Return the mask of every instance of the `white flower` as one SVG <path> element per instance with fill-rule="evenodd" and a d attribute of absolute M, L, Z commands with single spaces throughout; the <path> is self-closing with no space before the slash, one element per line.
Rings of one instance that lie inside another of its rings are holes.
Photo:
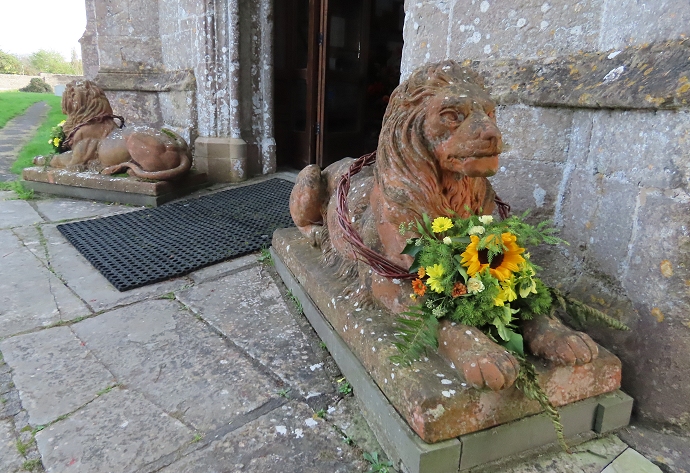
<path fill-rule="evenodd" d="M 467 282 L 467 288 L 468 292 L 472 294 L 476 294 L 481 292 L 485 289 L 484 285 L 480 279 L 475 277 L 471 277 Z"/>
<path fill-rule="evenodd" d="M 493 222 L 493 216 L 489 215 L 484 215 L 479 217 L 479 220 L 482 224 L 487 225 Z"/>
<path fill-rule="evenodd" d="M 481 235 L 485 233 L 485 228 L 482 226 L 474 226 L 470 228 L 468 232 L 469 235 Z"/>
<path fill-rule="evenodd" d="M 452 243 L 452 239 L 449 237 L 447 236 L 443 238 L 443 243 L 447 245 L 451 245 Z"/>

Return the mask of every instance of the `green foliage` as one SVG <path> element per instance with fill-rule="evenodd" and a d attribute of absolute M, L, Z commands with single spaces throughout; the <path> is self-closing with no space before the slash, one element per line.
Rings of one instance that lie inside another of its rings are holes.
<path fill-rule="evenodd" d="M 30 83 L 26 86 L 18 90 L 21 92 L 44 93 L 48 93 L 52 94 L 53 90 L 51 86 L 44 81 L 43 79 L 39 78 L 31 78 Z"/>
<path fill-rule="evenodd" d="M 564 451 L 571 453 L 569 448 L 565 441 L 560 415 L 556 408 L 552 405 L 547 395 L 539 384 L 534 366 L 522 356 L 516 356 L 520 364 L 520 370 L 514 385 L 529 399 L 537 401 L 553 423 L 557 436 L 558 441 Z"/>
<path fill-rule="evenodd" d="M 559 290 L 555 288 L 550 288 L 551 292 L 558 303 L 560 308 L 564 311 L 578 324 L 582 327 L 586 326 L 593 322 L 618 330 L 625 331 L 631 331 L 628 326 L 616 319 L 606 314 L 564 294 Z"/>
<path fill-rule="evenodd" d="M 37 458 L 37 459 L 28 460 L 24 462 L 23 461 L 22 468 L 23 470 L 28 471 L 33 471 L 43 464 L 41 463 L 41 459 Z"/>
<path fill-rule="evenodd" d="M 326 414 L 326 410 L 323 409 L 319 409 L 319 410 L 315 412 L 315 416 L 322 419 L 325 418 Z"/>
<path fill-rule="evenodd" d="M 289 395 L 290 389 L 282 388 L 278 390 L 277 393 L 280 397 L 289 398 Z"/>
<path fill-rule="evenodd" d="M 289 290 L 287 294 L 289 299 L 291 300 L 299 314 L 301 315 L 304 313 L 302 304 L 298 298 L 293 294 L 291 290 Z"/>
<path fill-rule="evenodd" d="M 257 257 L 257 261 L 268 265 L 271 266 L 274 264 L 272 256 L 268 247 L 262 247 L 260 251 L 260 255 Z"/>
<path fill-rule="evenodd" d="M 80 75 L 82 74 L 81 65 L 81 61 L 75 61 L 77 55 L 73 55 L 73 62 L 67 61 L 59 52 L 46 50 L 40 50 L 31 54 L 28 59 L 28 62 L 31 67 L 40 72 L 59 74 Z"/>
<path fill-rule="evenodd" d="M 343 395 L 347 395 L 351 393 L 352 393 L 352 388 L 350 384 L 345 378 L 340 378 L 342 379 L 337 380 L 338 386 L 338 392 Z"/>
<path fill-rule="evenodd" d="M 398 326 L 397 340 L 394 344 L 401 354 L 390 357 L 391 362 L 405 366 L 410 365 L 413 361 L 418 360 L 427 348 L 438 348 L 437 332 L 439 323 L 437 318 L 432 314 L 430 309 L 425 306 L 421 307 L 417 306 L 402 314 L 403 317 L 397 319 Z"/>
<path fill-rule="evenodd" d="M 24 93 L 13 91 L 8 92 L 0 92 L 0 128 L 3 128 L 9 120 L 24 113 L 33 103 L 40 101 L 46 101 L 50 98 L 42 94 Z M 59 97 L 55 97 L 59 103 L 60 99 Z"/>
<path fill-rule="evenodd" d="M 52 153 L 52 145 L 49 141 L 51 130 L 55 125 L 67 117 L 61 112 L 61 97 L 46 94 L 42 96 L 42 100 L 49 104 L 50 108 L 46 118 L 36 132 L 33 139 L 20 150 L 17 160 L 11 167 L 10 171 L 16 174 L 20 174 L 23 169 L 27 167 L 33 166 L 33 159 L 35 156 L 42 155 L 46 156 Z"/>
<path fill-rule="evenodd" d="M 31 200 L 35 197 L 34 195 L 34 191 L 25 187 L 22 181 L 10 181 L 0 183 L 0 190 L 9 191 L 13 191 L 17 195 L 17 199 L 22 200 Z"/>
<path fill-rule="evenodd" d="M 21 74 L 23 68 L 20 59 L 16 56 L 12 54 L 0 50 L 0 74 Z"/>
<path fill-rule="evenodd" d="M 366 473 L 388 473 L 392 470 L 390 470 L 393 466 L 392 462 L 379 458 L 378 452 L 375 451 L 371 452 L 365 452 L 362 457 L 371 464 Z"/>

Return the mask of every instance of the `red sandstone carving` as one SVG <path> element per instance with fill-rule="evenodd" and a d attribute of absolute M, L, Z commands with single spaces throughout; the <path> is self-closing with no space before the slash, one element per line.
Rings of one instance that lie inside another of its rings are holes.
<path fill-rule="evenodd" d="M 493 213 L 495 194 L 487 178 L 498 171 L 498 155 L 502 150 L 502 137 L 495 120 L 495 106 L 476 73 L 451 60 L 419 68 L 393 92 L 384 120 L 379 140 L 376 163 L 352 177 L 348 199 L 350 221 L 366 245 L 397 265 L 407 268 L 412 262 L 410 257 L 401 254 L 407 238 L 399 233 L 399 226 L 422 218 L 424 213 L 432 217 Z M 342 276 L 353 278 L 351 292 L 363 304 L 370 303 L 369 297 L 396 313 L 402 312 L 410 302 L 411 290 L 408 283 L 379 276 L 357 258 L 337 221 L 335 190 L 341 176 L 347 172 L 353 160 L 346 158 L 322 170 L 313 164 L 300 171 L 290 201 L 290 210 L 297 227 L 315 245 L 321 245 L 326 263 L 339 263 Z M 465 326 L 445 324 L 439 336 L 440 353 L 462 370 L 468 383 L 476 387 L 498 390 L 511 386 L 516 380 L 518 363 L 512 355 L 477 330 Z M 570 364 L 589 362 L 597 356 L 597 347 L 587 335 L 568 329 L 559 322 L 545 323 L 534 321 L 525 332 L 527 343 L 534 353 L 556 362 Z"/>
<path fill-rule="evenodd" d="M 62 97 L 62 110 L 68 117 L 63 129 L 68 138 L 71 150 L 55 156 L 48 161 L 44 156 L 34 157 L 34 164 L 41 165 L 47 164 L 51 167 L 93 171 L 105 174 L 113 174 L 126 171 L 131 175 L 138 177 L 159 180 L 173 180 L 185 174 L 192 166 L 191 153 L 185 140 L 168 129 L 160 131 L 147 127 L 132 127 L 120 129 L 114 120 L 113 111 L 107 98 L 101 89 L 91 81 L 75 81 L 67 85 Z"/>

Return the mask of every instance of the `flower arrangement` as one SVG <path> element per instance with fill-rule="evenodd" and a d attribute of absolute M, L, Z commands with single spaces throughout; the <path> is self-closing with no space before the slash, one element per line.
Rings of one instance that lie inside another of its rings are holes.
<path fill-rule="evenodd" d="M 519 322 L 540 315 L 554 316 L 556 308 L 562 308 L 577 322 L 582 324 L 589 319 L 595 319 L 611 327 L 624 330 L 629 329 L 620 322 L 578 301 L 571 299 L 555 288 L 547 287 L 537 275 L 541 268 L 531 260 L 527 247 L 544 243 L 552 245 L 568 244 L 554 234 L 558 232 L 545 221 L 534 226 L 525 222 L 528 212 L 520 216 L 514 216 L 498 221 L 489 215 L 460 218 L 437 217 L 433 221 L 425 214 L 422 221 L 400 225 L 400 233 L 404 235 L 413 230 L 418 236 L 409 239 L 402 253 L 414 257 L 409 271 L 418 275 L 412 282 L 412 298 L 416 303 L 398 319 L 400 328 L 395 345 L 401 354 L 391 357 L 393 363 L 408 364 L 420 358 L 424 349 L 437 347 L 438 320 L 445 317 L 454 322 L 479 328 L 489 337 L 513 353 L 521 366 L 515 385 L 529 398 L 538 401 L 552 419 L 562 446 L 567 450 L 558 413 L 540 386 L 533 366 L 526 359 Z"/>
<path fill-rule="evenodd" d="M 62 148 L 62 144 L 65 140 L 66 136 L 64 132 L 63 127 L 66 122 L 67 121 L 63 120 L 51 129 L 51 134 L 50 138 L 48 142 L 52 147 L 55 154 L 60 154 L 67 150 Z"/>

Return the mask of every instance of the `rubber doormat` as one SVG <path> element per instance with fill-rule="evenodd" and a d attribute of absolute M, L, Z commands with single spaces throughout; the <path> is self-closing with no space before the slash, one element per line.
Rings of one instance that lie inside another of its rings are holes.
<path fill-rule="evenodd" d="M 270 245 L 273 230 L 294 225 L 289 212 L 289 197 L 294 183 L 281 179 L 275 178 L 260 183 L 234 188 L 197 198 L 163 205 L 159 207 L 90 220 L 58 225 L 59 230 L 76 249 L 120 291 L 124 291 L 183 275 L 200 268 L 256 251 L 262 247 Z"/>

